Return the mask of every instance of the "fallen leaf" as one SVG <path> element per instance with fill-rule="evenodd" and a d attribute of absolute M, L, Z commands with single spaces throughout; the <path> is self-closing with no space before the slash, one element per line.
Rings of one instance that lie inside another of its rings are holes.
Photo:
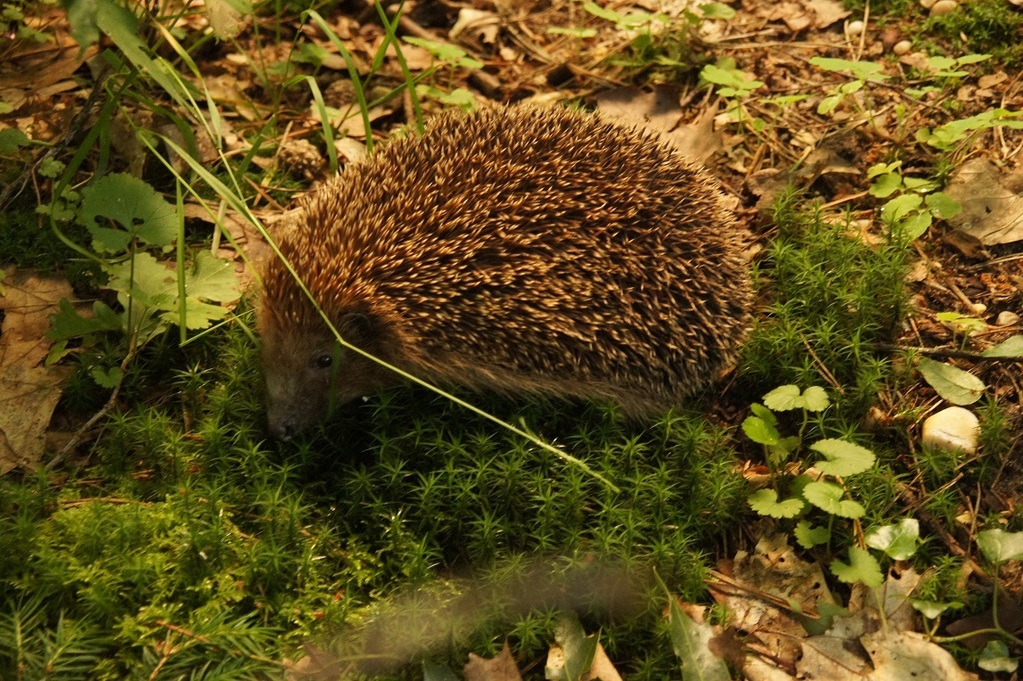
<path fill-rule="evenodd" d="M 496 657 L 488 659 L 483 658 L 472 653 L 469 654 L 469 662 L 464 666 L 463 671 L 466 681 L 521 681 L 521 676 L 511 652 L 509 645 L 506 641 L 502 650 Z"/>
<path fill-rule="evenodd" d="M 683 111 L 679 103 L 679 94 L 676 88 L 666 85 L 659 85 L 648 93 L 633 87 L 625 87 L 607 91 L 598 96 L 597 103 L 600 112 L 623 123 L 654 131 L 670 142 L 685 156 L 697 162 L 704 163 L 723 146 L 721 136 L 714 129 L 714 121 L 717 114 L 717 106 L 709 107 L 694 123 L 682 123 Z"/>
<path fill-rule="evenodd" d="M 872 681 L 902 681 L 906 679 L 940 679 L 944 681 L 972 681 L 978 678 L 975 674 L 966 672 L 959 667 L 950 653 L 939 646 L 927 640 L 922 634 L 908 631 L 897 631 L 893 628 L 888 627 L 863 635 L 860 641 L 870 657 L 874 671 L 867 677 Z"/>
<path fill-rule="evenodd" d="M 0 299 L 0 309 L 3 313 L 0 329 L 0 475 L 17 468 L 34 469 L 40 464 L 45 448 L 45 433 L 61 393 L 60 384 L 70 370 L 66 367 L 44 365 L 52 343 L 44 334 L 49 330 L 49 317 L 57 312 L 59 301 L 72 295 L 71 286 L 62 278 L 41 276 L 32 271 L 19 271 L 8 267 L 4 272 L 3 295 Z"/>
<path fill-rule="evenodd" d="M 752 554 L 740 551 L 736 556 L 731 567 L 734 584 L 729 586 L 715 582 L 709 584 L 713 597 L 732 614 L 731 625 L 736 629 L 754 636 L 773 657 L 784 662 L 794 663 L 799 654 L 801 641 L 806 635 L 805 627 L 791 613 L 793 607 L 804 613 L 812 612 L 823 602 L 834 604 L 834 600 L 827 588 L 823 572 L 819 564 L 805 562 L 795 554 L 784 535 L 760 538 Z"/>
<path fill-rule="evenodd" d="M 845 9 L 842 3 L 835 0 L 809 0 L 805 3 L 805 7 L 813 13 L 815 18 L 813 23 L 815 28 L 821 29 L 825 29 L 851 15 L 850 11 Z"/>
<path fill-rule="evenodd" d="M 951 226 L 977 239 L 984 245 L 1012 243 L 1023 239 L 1023 197 L 1018 193 L 1023 181 L 1023 171 L 1018 170 L 1012 173 L 1002 172 L 987 158 L 978 158 L 965 163 L 947 187 L 946 193 L 962 205 L 961 213 L 947 220 Z"/>

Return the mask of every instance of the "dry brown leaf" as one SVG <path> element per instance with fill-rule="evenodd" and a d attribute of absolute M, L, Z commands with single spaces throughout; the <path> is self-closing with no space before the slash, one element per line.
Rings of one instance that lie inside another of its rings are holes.
<path fill-rule="evenodd" d="M 472 653 L 469 654 L 469 662 L 464 666 L 463 671 L 466 681 L 521 681 L 521 676 L 511 652 L 507 640 L 501 652 L 493 658 L 487 659 L 478 656 Z"/>
<path fill-rule="evenodd" d="M 66 367 L 45 366 L 44 362 L 52 344 L 44 335 L 49 328 L 49 317 L 57 312 L 59 301 L 72 295 L 71 287 L 65 280 L 55 277 L 44 277 L 32 271 L 19 271 L 9 268 L 4 270 L 3 295 L 0 299 L 0 308 L 4 313 L 0 330 L 0 475 L 17 468 L 35 469 L 43 457 L 46 430 L 61 393 L 60 384 L 69 371 Z"/>
<path fill-rule="evenodd" d="M 806 635 L 803 626 L 789 614 L 789 608 L 776 605 L 782 603 L 797 603 L 802 612 L 812 612 L 821 601 L 834 603 L 819 565 L 801 560 L 788 544 L 785 535 L 761 538 L 752 554 L 740 552 L 733 561 L 732 578 L 742 588 L 724 594 L 712 587 L 715 600 L 724 604 L 732 615 L 731 624 L 738 630 L 755 636 L 772 656 L 785 662 L 793 663 L 798 656 L 802 639 Z M 765 598 L 756 595 L 763 594 Z"/>
<path fill-rule="evenodd" d="M 824 678 L 842 681 L 849 679 L 860 681 L 904 681 L 911 678 L 957 681 L 972 681 L 978 677 L 960 669 L 948 652 L 911 630 L 917 625 L 918 618 L 908 599 L 920 581 L 914 570 L 905 570 L 898 574 L 891 574 L 882 586 L 872 590 L 860 584 L 854 586 L 848 608 L 854 612 L 851 616 L 835 618 L 832 626 L 825 634 L 807 638 L 803 643 L 803 656 L 797 665 L 800 678 Z M 883 603 L 884 618 L 876 606 Z"/>
<path fill-rule="evenodd" d="M 950 653 L 918 633 L 907 631 L 897 631 L 890 627 L 862 635 L 860 640 L 871 659 L 873 671 L 867 678 L 871 681 L 904 681 L 908 679 L 932 679 L 946 681 L 974 681 L 978 678 L 976 674 L 966 672 L 959 667 Z"/>
<path fill-rule="evenodd" d="M 670 142 L 684 155 L 703 164 L 722 147 L 721 137 L 714 129 L 714 121 L 718 108 L 712 107 L 704 112 L 696 122 L 689 124 L 682 124 L 683 113 L 677 89 L 666 85 L 658 85 L 650 92 L 645 92 L 633 87 L 625 87 L 607 91 L 597 96 L 598 111 L 625 124 L 648 129 L 661 134 L 663 138 Z"/>
<path fill-rule="evenodd" d="M 622 677 L 607 656 L 603 646 L 598 642 L 590 669 L 581 677 L 581 681 L 622 681 Z M 546 665 L 546 669 L 558 672 L 564 668 L 565 663 L 564 650 L 554 643 L 549 650 Z"/>
<path fill-rule="evenodd" d="M 850 11 L 846 10 L 842 3 L 835 0 L 806 0 L 805 7 L 814 14 L 814 27 L 818 29 L 825 29 L 851 15 Z"/>
<path fill-rule="evenodd" d="M 1005 244 L 1023 240 L 1023 197 L 1018 193 L 1023 185 L 1023 171 L 1008 173 L 1001 171 L 987 158 L 976 158 L 964 163 L 946 189 L 946 193 L 962 205 L 962 211 L 948 221 L 953 227 L 977 239 L 984 245 Z"/>
<path fill-rule="evenodd" d="M 624 124 L 650 129 L 660 133 L 668 133 L 681 122 L 682 112 L 679 102 L 677 89 L 669 86 L 661 85 L 648 92 L 632 86 L 618 88 L 605 91 L 597 95 L 597 109 L 603 114 Z"/>

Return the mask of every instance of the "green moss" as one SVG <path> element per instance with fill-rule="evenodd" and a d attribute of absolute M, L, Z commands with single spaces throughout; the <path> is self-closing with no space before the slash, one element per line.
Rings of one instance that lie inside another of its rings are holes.
<path fill-rule="evenodd" d="M 923 27 L 926 32 L 939 34 L 953 46 L 953 50 L 981 54 L 992 54 L 996 60 L 1006 66 L 1023 66 L 1023 44 L 1019 38 L 1023 33 L 1023 15 L 1009 3 L 998 0 L 973 0 L 958 5 L 954 11 L 943 16 L 929 18 Z"/>

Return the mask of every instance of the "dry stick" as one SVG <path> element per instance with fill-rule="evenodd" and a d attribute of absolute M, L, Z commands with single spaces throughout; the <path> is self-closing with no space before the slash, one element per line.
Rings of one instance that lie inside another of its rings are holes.
<path fill-rule="evenodd" d="M 1013 362 L 1023 362 L 1023 356 L 991 356 L 980 353 L 949 348 L 933 348 L 914 346 L 907 346 L 885 343 L 873 343 L 872 346 L 879 350 L 894 352 L 909 351 L 916 352 L 924 355 L 947 358 L 957 358 L 978 361 Z"/>
<path fill-rule="evenodd" d="M 136 354 L 130 351 L 123 360 L 120 366 L 120 377 L 107 401 L 100 410 L 93 415 L 86 423 L 79 427 L 71 438 L 64 446 L 45 466 L 45 470 L 51 470 L 63 460 L 65 456 L 83 440 L 86 433 L 102 418 L 112 409 L 116 401 L 123 383 L 126 367 Z"/>

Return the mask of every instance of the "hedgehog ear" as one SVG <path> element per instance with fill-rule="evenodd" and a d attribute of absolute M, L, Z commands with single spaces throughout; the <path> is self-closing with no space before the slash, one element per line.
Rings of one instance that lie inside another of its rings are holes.
<path fill-rule="evenodd" d="M 349 312 L 343 316 L 337 328 L 343 338 L 350 343 L 361 346 L 371 343 L 377 335 L 377 322 L 371 314 L 364 312 Z"/>

